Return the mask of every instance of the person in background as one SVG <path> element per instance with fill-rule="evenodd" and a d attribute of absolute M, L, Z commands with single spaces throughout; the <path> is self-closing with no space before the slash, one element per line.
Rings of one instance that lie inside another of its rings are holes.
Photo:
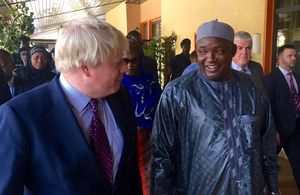
<path fill-rule="evenodd" d="M 15 68 L 15 67 L 12 55 L 10 53 L 3 49 L 0 49 L 0 67 L 2 70 L 4 74 L 4 77 L 6 81 L 7 82 L 11 80 L 13 76 L 13 71 Z"/>
<path fill-rule="evenodd" d="M 158 82 L 158 75 L 157 64 L 156 60 L 150 57 L 144 55 L 143 51 L 142 49 L 142 54 L 144 57 L 143 56 L 144 61 L 143 64 L 143 68 L 145 73 L 149 72 L 153 74 L 155 79 L 156 79 L 156 82 Z M 137 42 L 140 46 L 141 48 L 143 47 L 143 43 L 141 34 L 138 31 L 134 30 L 132 31 L 130 31 L 127 35 L 127 37 L 131 38 Z"/>
<path fill-rule="evenodd" d="M 2 70 L 4 73 L 4 77 L 9 87 L 12 97 L 13 97 L 31 89 L 34 87 L 30 82 L 19 77 L 14 75 L 13 74 L 15 68 L 15 64 L 14 63 L 13 58 L 10 54 L 10 53 L 5 50 L 1 49 L 0 50 L 0 66 Z"/>
<path fill-rule="evenodd" d="M 32 48 L 29 46 L 30 38 L 31 37 L 24 36 L 24 35 L 19 38 L 20 43 L 20 47 L 19 48 L 21 49 L 17 49 L 15 50 L 19 50 L 19 52 L 15 53 L 12 54 L 13 58 L 14 58 L 15 66 L 18 67 L 26 66 L 26 64 L 24 64 L 24 60 L 23 60 L 21 55 L 20 54 L 20 50 L 21 51 L 25 50 L 28 51 Z"/>
<path fill-rule="evenodd" d="M 195 50 L 191 52 L 190 57 L 191 64 L 197 63 L 197 53 Z"/>
<path fill-rule="evenodd" d="M 235 55 L 232 60 L 231 67 L 233 69 L 238 70 L 236 71 L 241 71 L 254 76 L 262 81 L 264 77 L 262 66 L 257 62 L 250 60 L 251 59 L 251 55 L 252 47 L 253 44 L 251 35 L 247 32 L 243 31 L 239 31 L 235 33 L 234 38 L 234 43 L 237 47 L 237 51 Z"/>
<path fill-rule="evenodd" d="M 186 68 L 185 69 L 182 74 L 182 75 L 187 74 L 187 73 L 197 69 L 199 69 L 199 64 L 197 62 L 197 53 L 198 52 L 194 51 L 190 54 L 190 57 L 191 65 L 190 65 Z"/>
<path fill-rule="evenodd" d="M 296 48 L 292 45 L 282 45 L 278 50 L 278 57 L 279 67 L 272 72 L 265 76 L 264 80 L 264 84 L 271 104 L 273 116 L 277 133 L 277 155 L 281 150 L 283 148 L 287 156 L 292 168 L 294 177 L 298 187 L 299 192 L 300 190 L 300 121 L 300 104 L 299 95 L 300 79 L 300 75 L 291 70 L 296 66 Z"/>
<path fill-rule="evenodd" d="M 186 38 L 181 41 L 180 45 L 182 49 L 182 53 L 178 55 L 177 55 L 171 59 L 168 69 L 166 73 L 165 78 L 164 87 L 166 86 L 168 82 L 173 80 L 179 77 L 187 66 L 191 64 L 190 58 L 190 54 L 189 54 L 191 46 L 191 42 L 190 39 Z M 171 76 L 171 80 L 170 78 Z"/>
<path fill-rule="evenodd" d="M 27 48 L 23 47 L 19 50 L 19 54 L 21 58 L 22 62 L 22 66 L 25 66 L 23 67 L 27 66 L 28 62 L 28 52 L 29 50 Z"/>
<path fill-rule="evenodd" d="M 215 20 L 203 24 L 198 28 L 196 42 L 198 63 L 200 67 L 200 71 L 194 71 L 179 78 L 167 85 L 161 96 L 155 116 L 151 145 L 153 158 L 152 165 L 152 181 L 154 194 L 192 194 L 215 195 L 228 195 L 245 194 L 258 195 L 262 194 L 266 183 L 270 194 L 279 194 L 276 164 L 277 160 L 276 149 L 276 134 L 271 114 L 271 108 L 263 85 L 259 80 L 249 75 L 231 69 L 231 62 L 236 50 L 234 42 L 234 29 L 229 25 Z"/>
<path fill-rule="evenodd" d="M 33 88 L 42 84 L 46 83 L 50 81 L 54 78 L 55 74 L 53 69 L 50 65 L 50 63 L 48 60 L 49 53 L 47 52 L 43 46 L 39 45 L 35 45 L 30 49 L 28 57 L 28 64 L 26 67 L 22 67 L 18 68 L 14 72 L 16 75 L 32 83 Z"/>
<path fill-rule="evenodd" d="M 0 69 L 0 95 L 1 93 L 0 98 L 0 106 L 4 103 L 12 98 L 9 88 L 7 84 L 7 81 L 5 80 L 5 76 L 3 71 L 1 67 Z"/>
<path fill-rule="evenodd" d="M 52 68 L 55 69 L 56 69 L 55 66 L 55 48 L 52 48 L 50 52 L 51 58 L 52 59 L 50 63 Z"/>
<path fill-rule="evenodd" d="M 24 48 L 23 47 L 29 51 L 31 48 L 29 44 L 30 42 L 30 37 L 26 36 L 22 35 L 24 36 L 22 36 L 19 38 L 20 42 L 20 48 Z"/>
<path fill-rule="evenodd" d="M 125 85 L 129 90 L 133 103 L 133 108 L 135 111 L 135 115 L 137 123 L 138 142 L 139 154 L 139 163 L 140 173 L 142 178 L 143 194 L 146 195 L 151 195 L 151 165 L 151 139 L 153 123 L 155 113 L 158 102 L 160 97 L 161 91 L 160 85 L 156 81 L 152 73 L 144 72 L 143 67 L 143 55 L 141 45 L 133 39 L 128 38 L 129 48 L 124 54 L 123 58 L 127 65 L 128 70 L 124 75 L 123 79 L 121 83 Z"/>
<path fill-rule="evenodd" d="M 15 65 L 18 69 L 18 67 L 23 67 L 23 62 L 20 56 L 20 53 L 18 52 L 19 53 L 15 52 L 11 54 L 13 58 L 14 63 L 15 61 Z"/>
<path fill-rule="evenodd" d="M 55 55 L 56 67 L 60 73 L 50 82 L 18 96 L 0 106 L 0 194 L 27 195 L 31 194 L 76 195 L 142 195 L 141 180 L 138 165 L 138 158 L 136 124 L 131 98 L 127 88 L 120 84 L 127 67 L 123 59 L 123 55 L 128 46 L 125 36 L 118 30 L 104 21 L 94 18 L 85 18 L 64 25 L 60 30 L 56 44 Z"/>

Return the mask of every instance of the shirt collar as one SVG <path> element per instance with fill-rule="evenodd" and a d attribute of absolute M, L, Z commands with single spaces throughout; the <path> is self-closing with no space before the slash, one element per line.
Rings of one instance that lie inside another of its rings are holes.
<path fill-rule="evenodd" d="M 283 75 L 286 75 L 288 73 L 292 73 L 292 71 L 288 71 L 284 69 L 279 66 L 279 70 L 281 71 Z"/>
<path fill-rule="evenodd" d="M 235 70 L 240 71 L 243 69 L 232 61 L 231 64 L 231 68 Z M 243 68 L 246 69 L 248 71 L 249 71 L 248 64 Z"/>
<path fill-rule="evenodd" d="M 61 84 L 62 89 L 65 94 L 68 101 L 74 109 L 76 109 L 79 113 L 82 112 L 89 102 L 91 98 L 78 90 L 69 83 L 68 82 L 64 77 L 63 74 L 60 74 L 59 80 Z"/>
<path fill-rule="evenodd" d="M 12 76 L 10 80 L 7 82 L 10 87 L 13 87 L 14 85 L 14 76 Z"/>

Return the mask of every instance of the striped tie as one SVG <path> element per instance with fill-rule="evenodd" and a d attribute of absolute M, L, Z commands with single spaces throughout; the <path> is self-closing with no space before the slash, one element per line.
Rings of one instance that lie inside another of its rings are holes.
<path fill-rule="evenodd" d="M 300 99 L 298 94 L 296 90 L 293 82 L 293 78 L 291 73 L 287 73 L 287 74 L 289 77 L 289 81 L 291 89 L 293 95 L 293 99 L 296 106 L 296 111 L 298 112 L 300 109 Z"/>

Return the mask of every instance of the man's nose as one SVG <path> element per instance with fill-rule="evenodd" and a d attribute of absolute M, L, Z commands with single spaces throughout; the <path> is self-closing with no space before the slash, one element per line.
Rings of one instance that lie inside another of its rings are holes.
<path fill-rule="evenodd" d="M 128 70 L 128 68 L 126 63 L 123 59 L 120 66 L 120 72 L 123 74 L 127 72 Z"/>
<path fill-rule="evenodd" d="M 246 48 L 242 48 L 241 52 L 244 54 L 248 53 L 246 52 Z"/>
<path fill-rule="evenodd" d="M 206 55 L 206 61 L 210 62 L 214 62 L 215 60 L 215 53 L 213 52 L 208 52 Z"/>

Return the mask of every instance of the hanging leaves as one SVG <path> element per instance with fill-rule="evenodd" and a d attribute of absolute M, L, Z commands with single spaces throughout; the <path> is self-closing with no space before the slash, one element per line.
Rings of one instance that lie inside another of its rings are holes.
<path fill-rule="evenodd" d="M 175 43 L 177 39 L 177 35 L 173 30 L 171 35 L 167 37 L 160 37 L 157 39 L 150 40 L 149 44 L 144 47 L 144 51 L 145 55 L 150 57 L 156 59 L 158 64 L 158 71 L 159 81 L 161 85 L 164 83 L 164 76 L 166 71 L 167 71 L 170 59 L 175 56 Z"/>
<path fill-rule="evenodd" d="M 29 37 L 34 32 L 33 17 L 33 12 L 29 13 L 29 9 L 26 5 L 24 1 L 19 4 L 17 4 L 8 11 L 7 12 L 8 15 L 10 15 L 11 19 L 7 20 L 4 19 L 4 16 L 0 14 L 0 47 L 6 50 L 11 53 L 16 52 L 19 50 L 20 42 L 19 38 L 22 36 L 27 36 Z"/>

